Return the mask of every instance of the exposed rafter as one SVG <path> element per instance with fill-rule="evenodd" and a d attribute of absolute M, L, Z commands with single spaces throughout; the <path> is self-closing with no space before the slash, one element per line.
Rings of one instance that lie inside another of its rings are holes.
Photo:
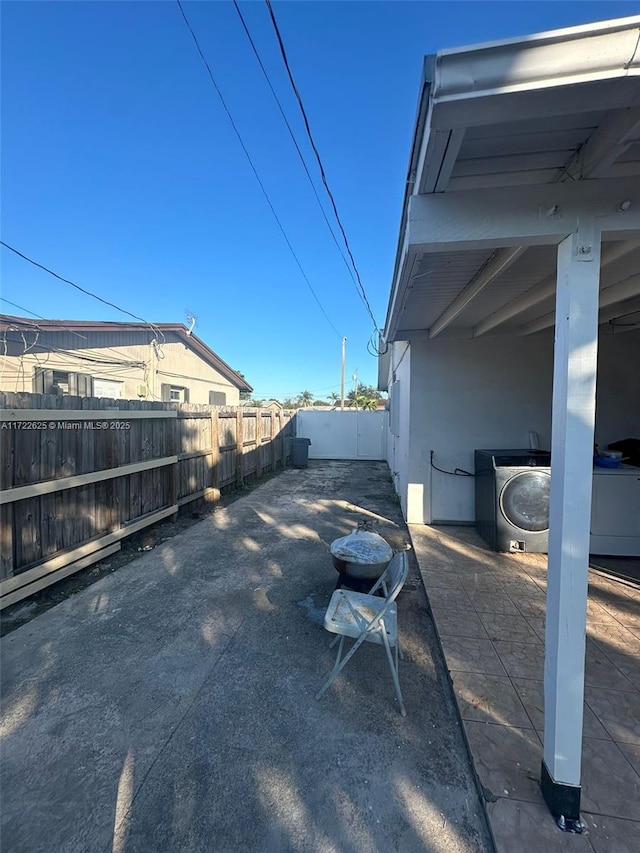
<path fill-rule="evenodd" d="M 622 281 L 608 287 L 601 291 L 600 295 L 599 304 L 601 309 L 606 307 L 640 295 L 640 274 L 633 275 Z M 544 315 L 522 326 L 520 330 L 522 335 L 529 335 L 550 327 L 555 324 L 555 311 Z"/>
<path fill-rule="evenodd" d="M 487 286 L 492 281 L 500 275 L 526 251 L 526 247 L 521 246 L 508 249 L 497 250 L 482 268 L 471 280 L 438 318 L 429 330 L 429 337 L 434 338 L 455 320 L 459 315 Z"/>
<path fill-rule="evenodd" d="M 475 337 L 479 337 L 538 304 L 554 294 L 556 285 L 556 274 L 554 273 L 543 279 L 519 297 L 496 311 L 475 326 L 473 331 Z M 601 266 L 603 268 L 640 247 L 640 240 L 631 240 L 612 243 L 602 247 Z"/>
<path fill-rule="evenodd" d="M 640 314 L 640 296 L 637 297 L 620 303 L 619 302 L 604 309 L 600 312 L 599 319 L 599 323 L 608 323 L 614 325 L 612 321 L 617 320 L 621 321 L 617 328 L 621 329 L 624 328 L 624 318 L 628 316 L 636 315 Z M 638 323 L 629 323 L 629 328 L 638 328 Z"/>
<path fill-rule="evenodd" d="M 633 143 L 640 141 L 640 107 L 635 107 L 613 113 L 603 122 L 574 156 L 564 170 L 563 180 L 583 180 L 602 176 L 614 162 L 616 162 Z"/>

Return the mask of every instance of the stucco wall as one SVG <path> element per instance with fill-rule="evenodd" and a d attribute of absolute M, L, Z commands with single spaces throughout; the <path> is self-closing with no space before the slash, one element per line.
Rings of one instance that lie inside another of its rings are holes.
<path fill-rule="evenodd" d="M 473 451 L 477 448 L 528 447 L 529 430 L 538 433 L 541 448 L 550 448 L 552 384 L 553 336 L 550 332 L 530 337 L 500 337 L 471 340 L 450 339 L 414 340 L 397 374 L 401 380 L 400 437 L 389 436 L 389 460 L 407 521 L 414 523 L 449 521 L 473 522 L 475 513 L 473 479 L 443 474 L 430 467 L 430 454 L 433 449 L 435 466 L 450 471 L 460 468 L 473 472 Z M 596 441 L 604 447 L 611 441 L 640 434 L 640 331 L 612 335 L 604 333 L 600 335 L 596 424 Z M 395 344 L 399 354 L 406 344 Z"/>
<path fill-rule="evenodd" d="M 407 497 L 409 478 L 409 458 L 410 438 L 408 426 L 410 421 L 411 357 L 410 345 L 406 342 L 391 344 L 388 384 L 390 399 L 390 407 L 396 408 L 398 412 L 390 411 L 389 430 L 387 445 L 387 460 L 398 496 L 399 495 L 404 516 L 408 517 Z M 392 430 L 393 422 L 399 426 L 399 435 L 394 434 Z M 395 381 L 395 386 L 392 391 L 392 386 Z"/>
<path fill-rule="evenodd" d="M 611 442 L 630 437 L 640 438 L 640 329 L 621 333 L 600 335 L 599 343 L 596 406 L 596 441 L 603 449 Z"/>
<path fill-rule="evenodd" d="M 526 338 L 493 338 L 469 340 L 442 339 L 414 342 L 413 357 L 411 430 L 415 439 L 411 480 L 425 483 L 423 506 L 424 517 L 432 521 L 473 521 L 475 513 L 473 478 L 443 474 L 430 468 L 430 452 L 434 450 L 434 465 L 449 471 L 460 468 L 473 472 L 475 448 L 507 448 L 528 447 L 528 431 L 538 432 L 541 447 L 549 447 L 551 423 L 552 359 L 553 341 L 551 334 Z"/>
<path fill-rule="evenodd" d="M 239 390 L 198 355 L 173 333 L 169 333 L 159 350 L 160 358 L 149 342 L 149 334 L 142 332 L 109 333 L 99 332 L 87 332 L 74 336 L 69 332 L 59 334 L 43 333 L 38 337 L 36 346 L 26 353 L 23 341 L 12 341 L 6 355 L 0 356 L 0 390 L 33 392 L 32 378 L 35 368 L 86 373 L 96 378 L 122 382 L 121 397 L 125 399 L 139 399 L 141 390 L 146 391 L 146 399 L 161 399 L 161 387 L 162 383 L 189 388 L 189 403 L 209 404 L 209 390 L 225 392 L 227 405 L 237 406 L 239 402 Z M 31 344 L 35 338 L 30 331 L 27 342 Z M 119 360 L 138 364 L 118 365 Z"/>
<path fill-rule="evenodd" d="M 157 362 L 157 386 L 154 393 L 160 395 L 160 383 L 167 383 L 172 385 L 189 387 L 190 394 L 189 401 L 193 403 L 200 403 L 209 404 L 209 390 L 225 392 L 227 405 L 237 406 L 239 402 L 239 391 L 230 382 L 204 361 L 184 343 L 180 340 L 169 340 L 162 347 L 165 357 Z"/>

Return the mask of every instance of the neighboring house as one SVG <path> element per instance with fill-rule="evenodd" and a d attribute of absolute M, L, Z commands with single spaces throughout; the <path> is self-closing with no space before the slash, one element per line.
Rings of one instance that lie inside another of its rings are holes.
<path fill-rule="evenodd" d="M 594 439 L 600 446 L 640 434 L 640 61 L 638 50 L 640 16 L 442 52 L 426 60 L 409 165 L 393 281 L 379 362 L 379 388 L 390 392 L 388 460 L 407 521 L 419 524 L 475 522 L 474 479 L 460 471 L 474 472 L 474 449 L 528 448 L 531 432 L 552 455 L 551 473 L 545 681 L 546 719 L 542 790 L 552 810 L 573 818 L 579 810 L 584 650 Z M 640 539 L 640 478 L 627 477 L 628 496 L 619 502 L 630 522 L 622 537 L 632 550 Z M 622 515 L 608 512 L 619 525 Z"/>
<path fill-rule="evenodd" d="M 262 406 L 263 409 L 274 411 L 283 411 L 283 406 L 275 399 L 263 401 Z"/>
<path fill-rule="evenodd" d="M 253 388 L 201 340 L 181 324 L 120 323 L 66 320 L 34 320 L 0 314 L 0 391 L 110 398 L 137 399 L 237 406 L 240 392 L 250 392 Z"/>

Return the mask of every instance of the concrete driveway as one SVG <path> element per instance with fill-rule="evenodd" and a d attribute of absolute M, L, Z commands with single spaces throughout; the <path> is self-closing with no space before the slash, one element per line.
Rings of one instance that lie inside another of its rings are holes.
<path fill-rule="evenodd" d="M 319 703 L 313 698 L 334 659 L 321 621 L 337 577 L 327 550 L 332 539 L 352 531 L 359 519 L 370 518 L 395 549 L 410 542 L 384 463 L 312 462 L 307 470 L 290 469 L 6 636 L 2 641 L 2 849 L 14 853 L 85 851 L 158 853 L 162 851 L 370 853 L 490 853 L 492 847 L 415 560 L 398 603 L 401 639 L 407 655 L 399 669 L 408 716 L 400 716 L 384 654 L 378 646 L 364 646 Z"/>

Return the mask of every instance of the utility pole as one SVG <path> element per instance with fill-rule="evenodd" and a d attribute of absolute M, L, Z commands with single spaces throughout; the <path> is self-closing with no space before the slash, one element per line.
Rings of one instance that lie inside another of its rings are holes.
<path fill-rule="evenodd" d="M 355 391 L 354 402 L 356 410 L 357 412 L 358 410 L 358 371 L 357 368 L 354 374 L 353 373 L 352 379 L 355 380 Z"/>
<path fill-rule="evenodd" d="M 347 338 L 343 336 L 342 341 L 342 351 L 341 374 L 341 404 L 340 406 L 341 410 L 344 410 L 345 395 L 344 396 L 345 385 L 344 387 L 345 379 L 345 360 L 346 344 Z"/>

